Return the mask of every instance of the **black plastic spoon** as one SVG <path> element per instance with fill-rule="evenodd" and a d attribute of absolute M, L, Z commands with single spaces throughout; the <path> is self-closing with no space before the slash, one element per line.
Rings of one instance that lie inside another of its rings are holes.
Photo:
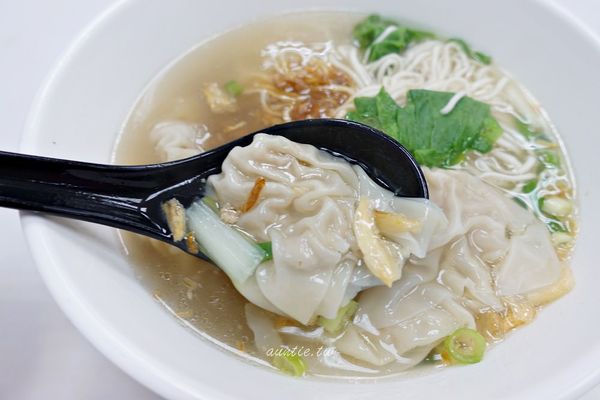
<path fill-rule="evenodd" d="M 313 145 L 361 166 L 371 178 L 397 195 L 405 197 L 428 197 L 427 185 L 421 169 L 407 150 L 388 136 L 366 125 L 344 120 L 326 119 L 318 119 L 286 123 L 261 130 L 214 149 L 190 158 L 167 163 L 137 166 L 120 166 L 95 164 L 10 153 L 0 152 L 0 206 L 55 214 L 64 217 L 97 223 L 130 231 L 164 241 L 187 251 L 186 241 L 174 242 L 161 207 L 162 203 L 175 197 L 186 207 L 203 194 L 207 176 L 220 172 L 223 161 L 233 147 L 249 145 L 257 132 L 283 136 L 295 142 Z M 203 254 L 191 253 L 202 258 L 206 258 Z"/>

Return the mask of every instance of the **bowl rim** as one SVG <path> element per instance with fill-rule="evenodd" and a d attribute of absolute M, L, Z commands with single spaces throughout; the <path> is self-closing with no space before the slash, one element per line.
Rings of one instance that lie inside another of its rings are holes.
<path fill-rule="evenodd" d="M 206 390 L 201 396 L 186 389 L 185 385 L 179 386 L 163 372 L 159 373 L 145 359 L 142 354 L 132 352 L 124 343 L 120 343 L 114 334 L 103 326 L 96 317 L 93 309 L 86 307 L 71 291 L 68 284 L 58 275 L 54 275 L 56 265 L 50 269 L 43 266 L 54 264 L 51 249 L 43 246 L 33 246 L 43 236 L 35 224 L 43 218 L 26 211 L 19 211 L 19 218 L 29 251 L 32 255 L 37 269 L 44 283 L 59 307 L 72 323 L 95 348 L 128 375 L 156 393 L 167 398 L 177 397 L 210 399 L 217 398 L 209 386 L 203 386 Z M 86 45 L 87 38 L 130 3 L 130 0 L 116 0 L 90 21 L 73 38 L 70 43 L 58 57 L 35 95 L 26 119 L 18 148 L 20 152 L 31 153 L 39 136 L 39 117 L 45 105 L 45 99 L 53 87 L 63 68 L 80 49 Z M 600 32 L 596 32 L 567 9 L 553 0 L 528 0 L 556 16 L 600 53 Z M 560 398 L 566 399 L 577 399 L 600 383 L 600 366 L 586 374 L 582 374 L 581 380 Z M 326 8 L 311 8 L 311 10 L 329 10 Z"/>
<path fill-rule="evenodd" d="M 42 232 L 36 229 L 35 223 L 39 217 L 35 214 L 27 211 L 19 211 L 19 219 L 28 249 L 34 261 L 37 270 L 55 302 L 70 321 L 92 346 L 123 372 L 139 383 L 165 398 L 199 398 L 182 387 L 176 387 L 173 380 L 169 380 L 165 375 L 152 370 L 149 363 L 144 362 L 143 355 L 131 352 L 129 348 L 117 340 L 116 336 L 104 327 L 95 316 L 94 310 L 89 309 L 72 294 L 68 284 L 61 279 L 59 275 L 54 275 L 55 268 L 44 268 L 43 265 L 53 265 L 52 252 L 49 248 L 32 245 L 43 238 Z M 38 119 L 44 106 L 45 99 L 52 89 L 63 68 L 85 43 L 88 37 L 131 2 L 127 0 L 115 0 L 83 27 L 73 38 L 51 68 L 35 95 L 26 119 L 18 148 L 20 152 L 27 153 L 33 150 L 37 137 L 36 133 L 39 123 Z M 206 393 L 210 393 L 210 388 L 206 386 Z M 209 394 L 204 397 L 209 399 L 213 397 Z M 125 360 L 124 353 L 129 356 Z"/>

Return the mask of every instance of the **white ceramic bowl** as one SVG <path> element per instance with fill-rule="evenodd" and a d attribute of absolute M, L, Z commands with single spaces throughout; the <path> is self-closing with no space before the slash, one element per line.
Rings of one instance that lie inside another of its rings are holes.
<path fill-rule="evenodd" d="M 168 63 L 205 38 L 256 18 L 301 7 L 374 11 L 411 21 L 442 34 L 463 37 L 492 55 L 538 96 L 566 141 L 575 169 L 581 205 L 581 232 L 573 265 L 577 285 L 573 292 L 542 312 L 535 323 L 520 330 L 487 354 L 483 362 L 474 366 L 449 369 L 419 377 L 402 377 L 358 384 L 309 379 L 292 379 L 240 361 L 182 327 L 139 286 L 120 250 L 115 232 L 104 227 L 23 213 L 22 220 L 26 236 L 43 277 L 60 306 L 92 343 L 125 371 L 163 396 L 175 399 L 353 399 L 441 398 L 472 399 L 564 399 L 577 397 L 600 379 L 600 319 L 596 318 L 600 297 L 600 269 L 593 239 L 600 224 L 600 184 L 597 173 L 600 138 L 597 131 L 600 59 L 599 42 L 566 14 L 544 2 L 518 0 L 487 2 L 474 0 L 432 1 L 384 1 L 346 0 L 343 5 L 334 0 L 274 1 L 221 0 L 217 2 L 186 0 L 138 0 L 118 3 L 94 22 L 70 48 L 47 81 L 34 106 L 22 145 L 23 152 L 98 162 L 108 162 L 116 135 L 144 86 Z"/>

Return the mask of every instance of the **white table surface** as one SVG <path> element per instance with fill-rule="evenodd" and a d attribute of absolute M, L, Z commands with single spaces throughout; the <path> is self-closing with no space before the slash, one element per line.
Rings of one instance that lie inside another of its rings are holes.
<path fill-rule="evenodd" d="M 92 347 L 75 329 L 58 308 L 41 281 L 25 243 L 16 211 L 0 209 L 0 337 L 0 399 L 22 400 L 37 399 L 87 400 L 104 399 L 155 399 L 159 398 L 123 373 Z M 33 98 L 47 73 L 70 42 L 99 12 L 111 4 L 113 0 L 0 0 L 0 150 L 16 151 L 25 120 Z M 600 35 L 600 0 L 553 0 L 569 10 Z M 600 399 L 600 386 L 583 397 L 582 400 Z"/>

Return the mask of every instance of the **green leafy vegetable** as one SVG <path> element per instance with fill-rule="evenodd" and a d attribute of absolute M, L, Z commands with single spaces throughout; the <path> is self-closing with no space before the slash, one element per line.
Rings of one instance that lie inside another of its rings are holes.
<path fill-rule="evenodd" d="M 483 336 L 475 330 L 467 328 L 460 328 L 445 339 L 443 344 L 444 348 L 453 361 L 463 364 L 472 364 L 481 361 L 486 348 L 486 342 Z"/>
<path fill-rule="evenodd" d="M 473 51 L 471 47 L 462 39 L 458 38 L 452 38 L 447 41 L 449 42 L 453 42 L 459 45 L 466 55 L 473 59 L 482 63 L 482 64 L 489 65 L 492 61 L 492 57 L 484 53 L 477 51 Z"/>
<path fill-rule="evenodd" d="M 321 316 L 318 319 L 318 324 L 323 327 L 325 331 L 331 334 L 335 335 L 341 332 L 344 327 L 350 320 L 358 309 L 358 303 L 353 300 L 346 305 L 340 308 L 335 318 L 329 319 L 325 318 Z"/>
<path fill-rule="evenodd" d="M 364 97 L 355 99 L 355 111 L 349 112 L 346 118 L 372 126 L 383 131 L 406 147 L 414 156 L 419 163 L 431 167 L 447 167 L 460 162 L 468 151 L 474 150 L 484 153 L 489 152 L 502 133 L 501 127 L 491 114 L 489 105 L 467 97 L 462 97 L 450 112 L 444 115 L 441 111 L 454 95 L 453 93 L 424 90 L 410 90 L 407 95 L 407 103 L 405 107 L 399 107 L 383 88 L 376 97 Z"/>
<path fill-rule="evenodd" d="M 366 50 L 368 56 L 367 58 L 370 63 L 390 53 L 401 53 L 411 43 L 434 37 L 433 33 L 401 27 L 396 21 L 389 19 L 385 19 L 378 15 L 371 15 L 354 27 L 353 34 L 361 49 Z M 390 29 L 384 37 L 380 37 L 389 27 Z"/>
<path fill-rule="evenodd" d="M 289 375 L 299 377 L 304 375 L 306 371 L 307 367 L 305 362 L 301 356 L 289 350 L 285 350 L 283 354 L 274 356 L 272 360 L 272 364 L 281 371 Z"/>
<path fill-rule="evenodd" d="M 411 44 L 427 39 L 436 38 L 432 32 L 417 30 L 401 26 L 398 22 L 392 19 L 383 18 L 379 15 L 370 15 L 354 27 L 353 36 L 358 43 L 361 49 L 365 50 L 369 62 L 375 61 L 388 54 L 395 53 L 401 53 Z M 457 43 L 466 54 L 473 59 L 487 65 L 492 62 L 492 58 L 483 52 L 475 51 L 463 40 L 458 38 L 452 38 L 447 41 Z"/>
<path fill-rule="evenodd" d="M 258 246 L 263 249 L 265 253 L 265 256 L 262 262 L 270 260 L 273 258 L 272 249 L 272 242 L 261 242 L 263 243 L 258 243 Z"/>
<path fill-rule="evenodd" d="M 379 15 L 370 15 L 354 27 L 353 32 L 353 36 L 358 42 L 359 45 L 363 50 L 370 46 L 375 39 L 390 25 L 397 25 L 395 21 L 383 18 Z"/>
<path fill-rule="evenodd" d="M 231 81 L 226 82 L 224 86 L 224 89 L 230 94 L 237 97 L 238 96 L 242 94 L 244 90 L 244 87 L 238 82 L 234 80 L 229 80 Z"/>

